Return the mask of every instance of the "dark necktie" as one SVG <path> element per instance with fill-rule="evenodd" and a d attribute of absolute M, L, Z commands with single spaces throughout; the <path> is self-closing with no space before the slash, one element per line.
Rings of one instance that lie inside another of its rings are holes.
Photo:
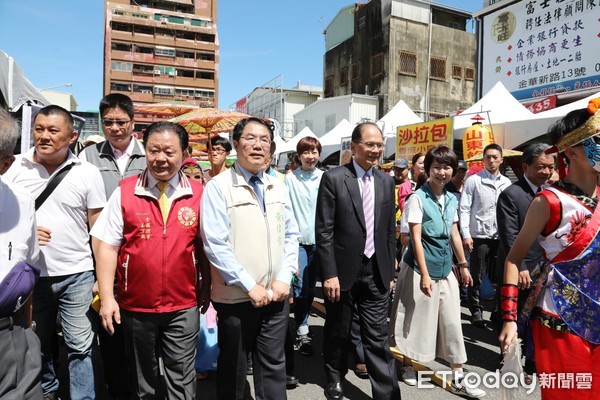
<path fill-rule="evenodd" d="M 250 179 L 250 184 L 252 187 L 256 195 L 257 195 L 258 201 L 261 207 L 263 212 L 265 211 L 265 207 L 264 202 L 263 193 L 260 186 L 259 185 L 260 179 L 257 175 L 253 175 Z"/>

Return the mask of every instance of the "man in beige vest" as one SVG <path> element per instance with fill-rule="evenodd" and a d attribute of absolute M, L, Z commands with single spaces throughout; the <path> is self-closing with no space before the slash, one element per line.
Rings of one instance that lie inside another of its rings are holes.
<path fill-rule="evenodd" d="M 212 288 L 211 299 L 218 314 L 219 348 L 217 383 L 217 396 L 221 399 L 243 399 L 246 382 L 246 352 L 253 351 L 255 399 L 286 399 L 286 379 L 284 345 L 288 321 L 290 284 L 297 267 L 299 233 L 285 185 L 277 178 L 264 173 L 264 167 L 273 138 L 272 128 L 261 119 L 247 118 L 237 124 L 233 132 L 233 145 L 237 152 L 237 162 L 232 168 L 214 177 L 207 185 L 202 199 L 201 214 L 201 230 L 206 254 L 212 265 L 211 270 Z"/>

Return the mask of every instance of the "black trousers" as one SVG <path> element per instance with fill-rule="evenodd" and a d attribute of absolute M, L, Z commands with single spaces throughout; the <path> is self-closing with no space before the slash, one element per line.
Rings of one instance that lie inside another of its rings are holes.
<path fill-rule="evenodd" d="M 98 336 L 102 358 L 104 375 L 110 398 L 113 399 L 125 400 L 131 398 L 131 393 L 129 385 L 129 376 L 128 367 L 125 349 L 125 341 L 121 324 L 113 324 L 114 332 L 112 336 L 104 329 L 98 329 Z"/>
<path fill-rule="evenodd" d="M 235 304 L 213 303 L 218 315 L 218 337 L 219 351 L 217 373 L 217 399 L 222 400 L 243 400 L 246 389 L 246 353 L 252 350 L 253 362 L 253 376 L 256 400 L 286 400 L 286 369 L 285 346 L 286 332 L 288 327 L 289 303 L 287 299 L 281 302 L 273 302 L 264 307 L 254 308 L 250 301 Z"/>
<path fill-rule="evenodd" d="M 352 320 L 355 307 L 358 313 L 361 337 L 364 350 L 365 361 L 372 387 L 372 399 L 377 400 L 400 400 L 400 393 L 397 377 L 395 363 L 389 349 L 387 320 L 389 301 L 389 289 L 385 289 L 379 274 L 374 255 L 371 259 L 363 259 L 362 267 L 351 289 L 347 291 L 341 291 L 340 302 L 331 302 L 325 299 L 326 313 L 324 332 L 323 353 L 325 365 L 325 370 L 328 382 L 340 382 L 347 371 L 347 359 L 349 347 Z"/>
<path fill-rule="evenodd" d="M 473 238 L 473 250 L 470 255 L 470 271 L 473 281 L 473 285 L 468 288 L 468 301 L 471 314 L 477 310 L 482 311 L 483 309 L 480 303 L 480 286 L 484 276 L 496 261 L 497 252 L 499 241 L 494 239 L 483 239 Z"/>

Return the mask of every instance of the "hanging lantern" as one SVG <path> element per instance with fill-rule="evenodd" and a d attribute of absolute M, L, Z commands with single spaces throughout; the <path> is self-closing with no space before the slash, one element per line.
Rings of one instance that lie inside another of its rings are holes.
<path fill-rule="evenodd" d="M 490 144 L 495 143 L 493 133 L 487 126 L 483 126 L 482 121 L 485 119 L 478 114 L 474 117 L 470 119 L 474 121 L 471 127 L 466 129 L 463 134 L 463 156 L 465 160 L 473 157 L 482 154 L 485 147 Z M 474 161 L 469 163 L 469 167 L 476 165 L 483 167 L 483 161 Z"/>

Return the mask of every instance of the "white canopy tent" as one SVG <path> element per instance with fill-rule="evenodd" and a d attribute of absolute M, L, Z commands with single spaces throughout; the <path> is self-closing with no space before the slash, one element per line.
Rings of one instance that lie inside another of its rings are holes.
<path fill-rule="evenodd" d="M 279 144 L 276 139 L 277 147 L 276 152 L 279 153 L 292 152 L 296 151 L 296 147 L 298 142 L 303 138 L 309 136 L 317 138 L 310 128 L 306 126 L 296 135 L 292 139 L 287 142 L 282 141 L 281 148 Z"/>
<path fill-rule="evenodd" d="M 478 101 L 474 104 L 453 118 L 453 135 L 454 139 L 462 139 L 463 133 L 474 121 L 471 119 L 477 114 L 484 118 L 483 125 L 491 126 L 494 135 L 495 141 L 503 147 L 510 148 L 514 147 L 509 144 L 514 142 L 514 138 L 507 139 L 505 133 L 509 134 L 505 129 L 505 123 L 512 121 L 531 119 L 535 115 L 530 111 L 511 95 L 500 81 L 495 86 Z M 509 135 L 516 135 L 512 133 Z"/>
<path fill-rule="evenodd" d="M 540 113 L 534 115 L 526 119 L 507 122 L 504 129 L 507 133 L 505 136 L 505 148 L 514 148 L 531 140 L 546 134 L 549 127 L 555 122 L 571 111 L 578 109 L 587 108 L 588 102 L 593 98 L 600 97 L 600 91 L 587 97 L 571 103 Z"/>
<path fill-rule="evenodd" d="M 354 125 L 347 120 L 343 118 L 335 127 L 320 138 L 319 138 L 322 148 L 320 159 L 323 160 L 330 155 L 340 150 L 341 143 L 341 139 L 345 137 L 351 136 Z"/>
<path fill-rule="evenodd" d="M 389 110 L 387 114 L 377 121 L 377 124 L 381 129 L 385 137 L 385 141 L 384 158 L 387 158 L 396 152 L 397 127 L 407 125 L 423 122 L 422 118 L 416 115 L 404 101 L 400 100 L 393 108 Z"/>
<path fill-rule="evenodd" d="M 423 119 L 416 115 L 403 100 L 400 100 L 394 107 L 389 110 L 387 114 L 377 121 L 377 123 L 385 135 L 396 134 L 396 127 L 423 122 Z"/>
<path fill-rule="evenodd" d="M 43 106 L 51 104 L 29 80 L 24 74 L 12 57 L 0 50 L 0 93 L 7 105 L 8 111 L 12 112 L 16 112 L 24 105 L 29 103 Z"/>

